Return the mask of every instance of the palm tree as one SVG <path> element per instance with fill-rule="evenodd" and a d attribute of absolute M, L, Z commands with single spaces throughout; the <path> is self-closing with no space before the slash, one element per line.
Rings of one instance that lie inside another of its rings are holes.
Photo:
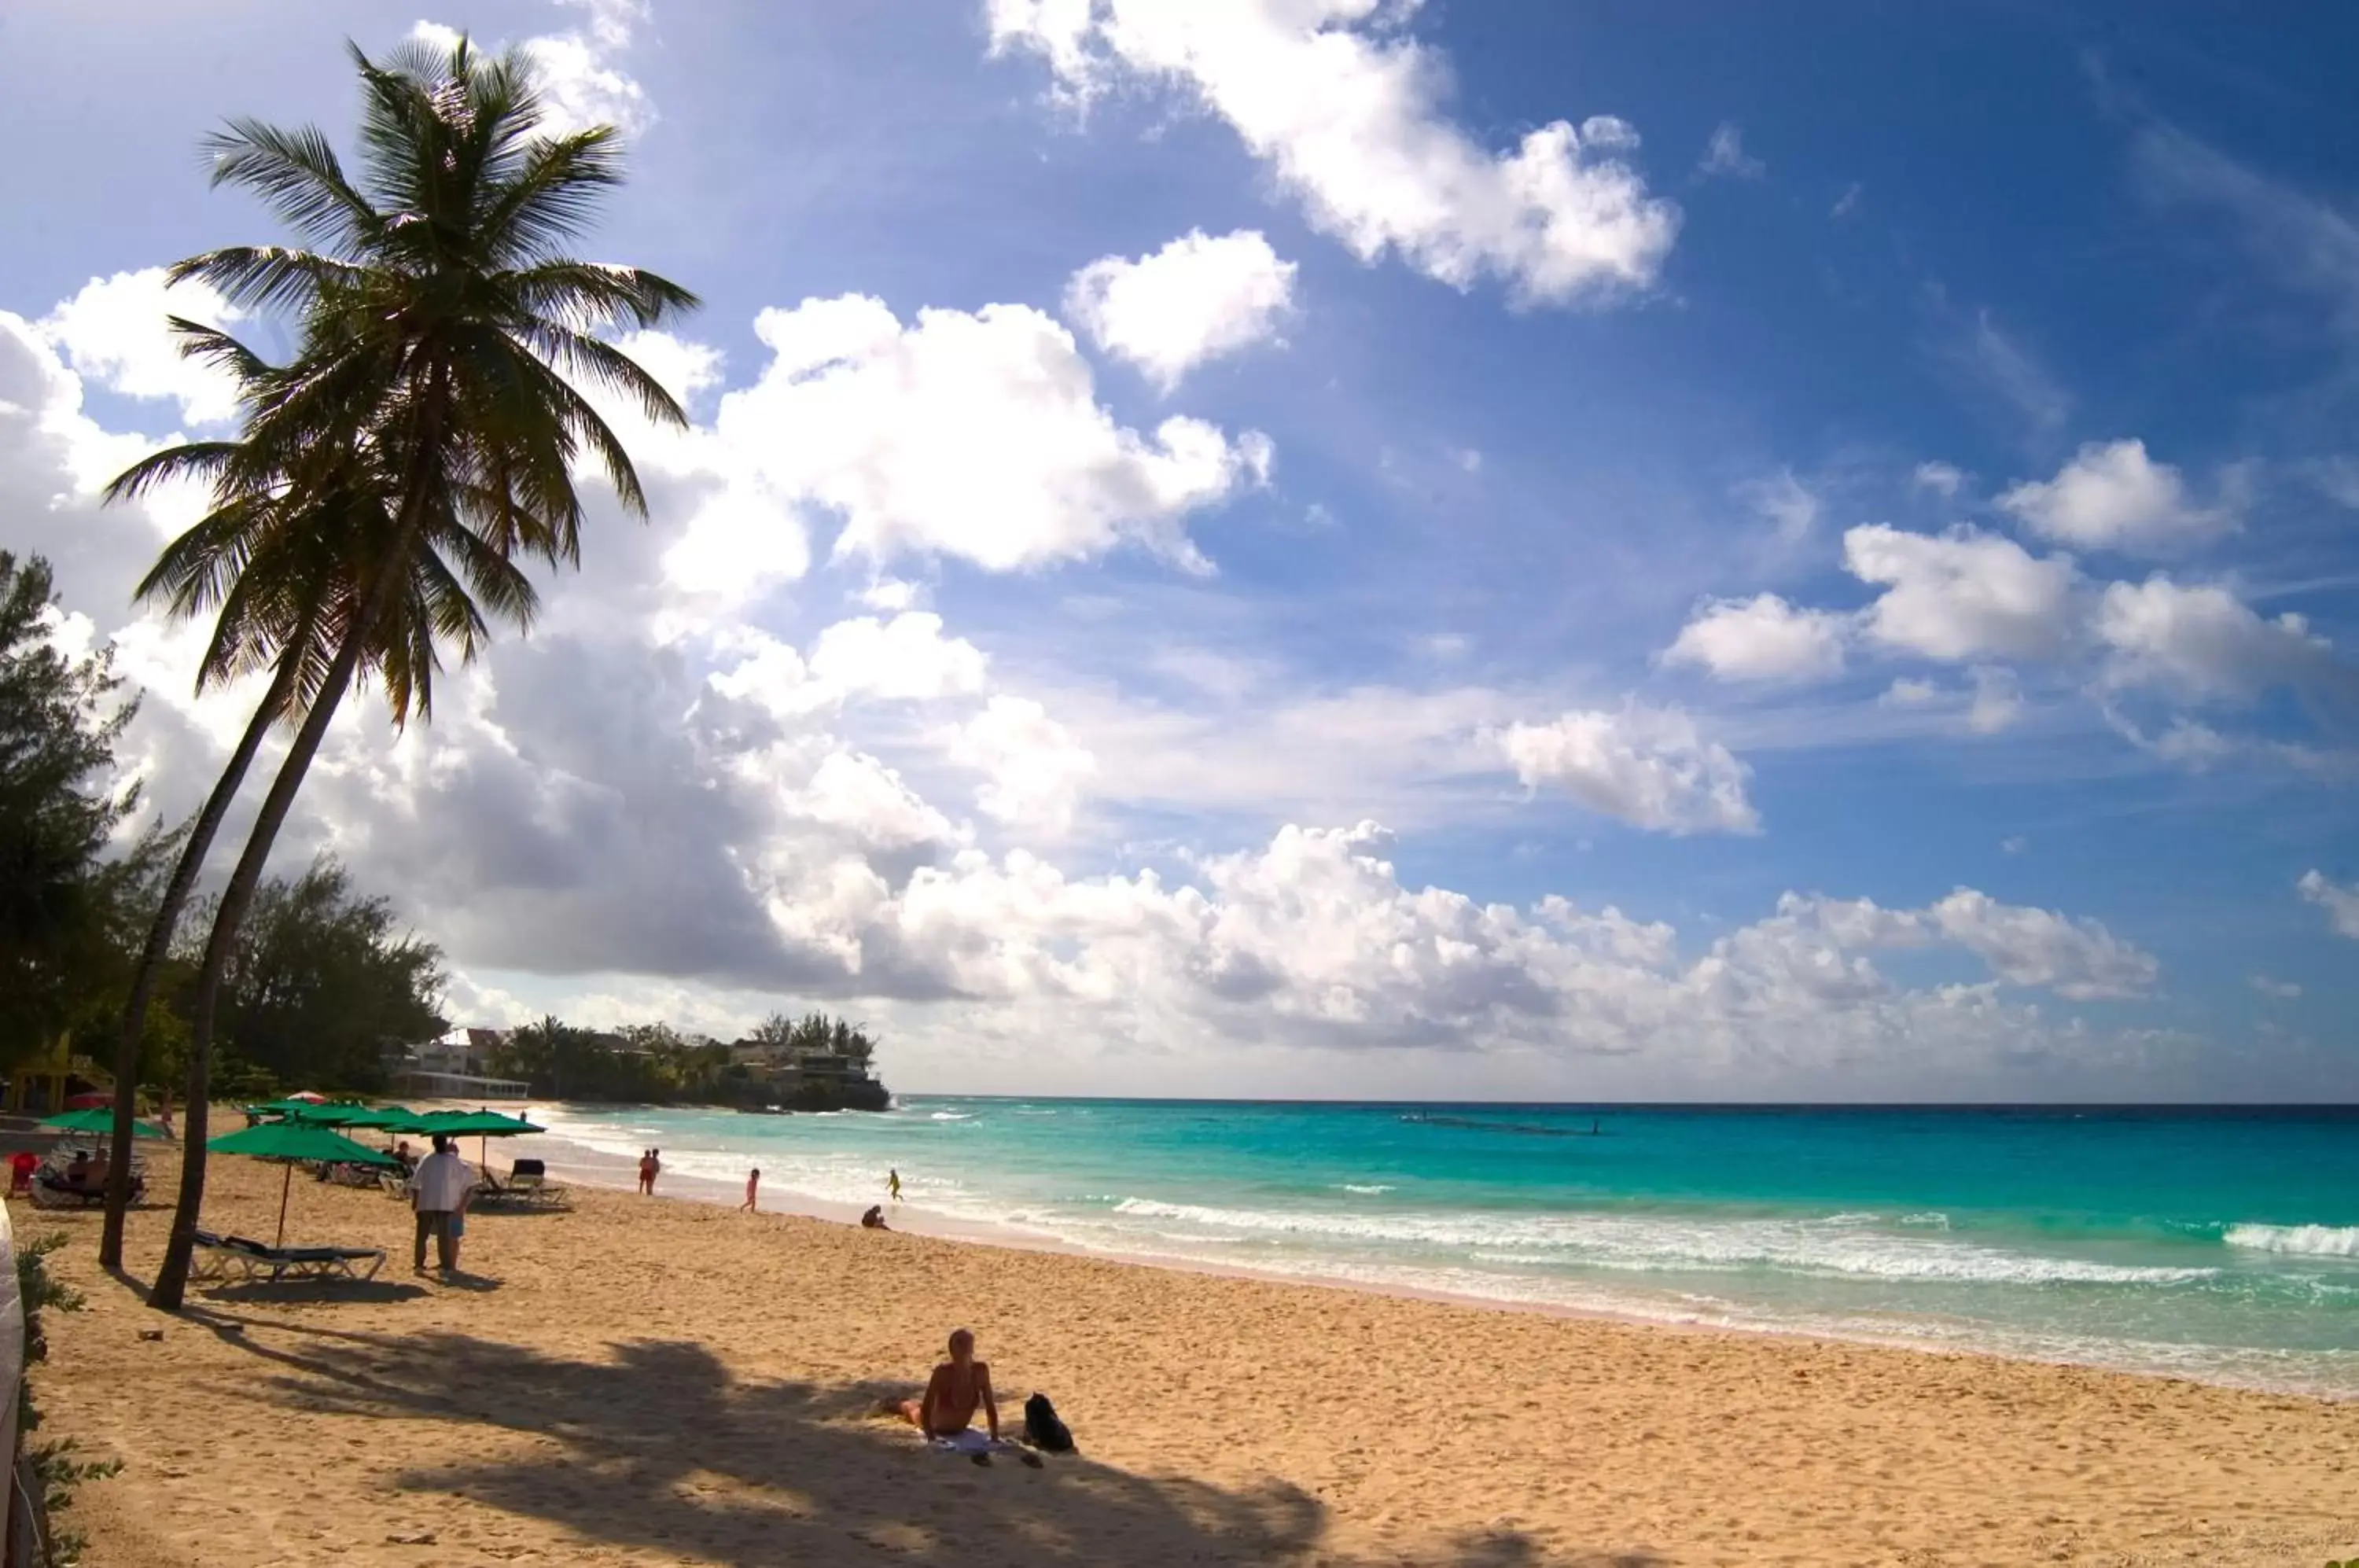
<path fill-rule="evenodd" d="M 106 492 L 110 500 L 132 499 L 167 479 L 212 477 L 214 510 L 169 544 L 136 592 L 138 599 L 161 602 L 175 620 L 219 612 L 197 679 L 198 692 L 268 667 L 272 681 L 189 833 L 154 915 L 125 1004 L 115 1067 L 114 1147 L 128 1147 L 147 1015 L 179 921 L 218 829 L 269 728 L 310 706 L 353 620 L 358 583 L 386 546 L 388 476 L 352 466 L 310 491 L 282 476 L 260 476 L 237 441 L 185 444 L 154 454 L 116 478 Z M 467 530 L 462 519 L 441 516 L 415 561 L 411 604 L 381 625 L 362 665 L 383 678 L 397 724 L 430 715 L 435 648 L 419 628 L 440 628 L 456 638 L 462 665 L 476 657 L 488 629 L 475 599 L 523 629 L 537 605 L 537 594 L 521 571 Z M 212 360 L 234 376 L 250 397 L 279 373 L 224 333 L 174 318 L 184 354 Z M 118 1160 L 111 1171 L 100 1255 L 103 1267 L 119 1267 L 129 1192 L 129 1166 Z M 440 558 L 445 552 L 459 561 L 473 593 L 461 590 Z"/>
<path fill-rule="evenodd" d="M 306 242 L 306 246 L 236 246 L 190 258 L 171 269 L 174 281 L 203 280 L 237 306 L 294 311 L 303 329 L 296 360 L 249 397 L 240 452 L 219 468 L 234 487 L 284 474 L 291 495 L 315 495 L 348 462 L 384 477 L 383 551 L 351 584 L 351 616 L 221 898 L 193 996 L 184 1160 L 175 1224 L 150 1302 L 175 1311 L 182 1300 L 203 1187 L 207 1082 L 222 973 L 273 844 L 335 709 L 384 623 L 414 587 L 417 546 L 437 516 L 466 519 L 469 531 L 504 557 L 527 539 L 545 539 L 549 553 L 576 561 L 582 506 L 571 472 L 577 458 L 600 468 L 627 510 L 644 517 L 647 499 L 619 437 L 567 376 L 580 377 L 628 399 L 651 421 L 685 425 L 679 404 L 637 364 L 595 333 L 614 323 L 652 328 L 697 303 L 684 289 L 643 269 L 583 262 L 563 254 L 621 175 L 619 139 L 610 126 L 549 137 L 524 58 L 484 59 L 463 39 L 443 53 L 414 44 L 382 64 L 351 50 L 363 84 L 362 176 L 351 180 L 322 134 L 238 120 L 212 140 L 215 181 L 254 191 Z"/>

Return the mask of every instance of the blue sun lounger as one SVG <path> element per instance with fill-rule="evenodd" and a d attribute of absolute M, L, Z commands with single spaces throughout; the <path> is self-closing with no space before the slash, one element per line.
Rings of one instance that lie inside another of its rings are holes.
<path fill-rule="evenodd" d="M 360 1281 L 373 1279 L 386 1261 L 383 1249 L 326 1247 L 273 1247 L 245 1237 L 198 1231 L 195 1236 L 197 1255 L 190 1278 L 220 1282 L 293 1279 Z"/>

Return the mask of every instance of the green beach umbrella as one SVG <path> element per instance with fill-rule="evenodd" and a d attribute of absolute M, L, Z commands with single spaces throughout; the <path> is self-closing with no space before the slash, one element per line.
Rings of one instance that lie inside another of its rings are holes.
<path fill-rule="evenodd" d="M 293 1165 L 298 1162 L 341 1163 L 397 1168 L 400 1161 L 346 1138 L 329 1127 L 288 1121 L 261 1124 L 208 1140 L 206 1147 L 209 1151 L 237 1154 L 287 1163 L 276 1246 L 283 1244 L 286 1214 Z"/>
<path fill-rule="evenodd" d="M 425 1130 L 442 1133 L 447 1136 L 512 1136 L 542 1132 L 547 1130 L 524 1119 L 485 1110 L 431 1113 L 421 1118 Z"/>
<path fill-rule="evenodd" d="M 331 1127 L 384 1128 L 397 1121 L 405 1123 L 414 1119 L 413 1114 L 401 1107 L 375 1108 L 356 1102 L 335 1102 L 299 1109 L 288 1114 L 286 1119 L 291 1122 Z"/>
<path fill-rule="evenodd" d="M 398 1105 L 353 1108 L 335 1124 L 346 1127 L 397 1131 L 415 1131 L 422 1120 L 417 1114 Z"/>
<path fill-rule="evenodd" d="M 67 1112 L 47 1119 L 39 1125 L 43 1129 L 49 1130 L 112 1135 L 114 1116 L 112 1107 L 99 1106 Z M 158 1124 L 143 1120 L 134 1120 L 134 1138 L 168 1138 L 172 1136 Z"/>
<path fill-rule="evenodd" d="M 477 1111 L 432 1112 L 419 1119 L 421 1125 L 418 1130 L 456 1138 L 472 1135 L 486 1141 L 490 1137 L 505 1137 L 544 1132 L 544 1128 L 523 1119 L 484 1109 Z M 487 1142 L 479 1147 L 479 1163 L 487 1163 Z"/>

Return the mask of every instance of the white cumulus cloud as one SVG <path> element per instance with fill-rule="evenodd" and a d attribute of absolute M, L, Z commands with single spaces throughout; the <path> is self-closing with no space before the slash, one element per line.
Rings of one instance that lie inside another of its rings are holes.
<path fill-rule="evenodd" d="M 1795 607 L 1777 594 L 1765 593 L 1748 600 L 1714 600 L 1699 608 L 1664 654 L 1665 662 L 1700 666 L 1722 680 L 1756 681 L 1818 680 L 1842 672 L 1850 617 L 1832 613 Z"/>
<path fill-rule="evenodd" d="M 2154 957 L 2119 940 L 2096 920 L 2071 919 L 2052 910 L 2002 904 L 1980 891 L 1961 887 L 1931 906 L 1926 913 L 1932 926 L 1950 941 L 1981 957 L 1996 976 L 2012 985 L 2046 987 L 2074 1000 L 2141 996 L 2153 985 L 2160 968 Z"/>
<path fill-rule="evenodd" d="M 2337 934 L 2359 941 L 2359 885 L 2341 885 L 2327 879 L 2319 870 L 2313 869 L 2304 874 L 2296 886 L 2304 898 L 2325 911 L 2332 928 Z"/>
<path fill-rule="evenodd" d="M 987 658 L 964 637 L 944 637 L 942 617 L 927 611 L 904 611 L 886 622 L 872 616 L 853 617 L 825 627 L 812 645 L 809 664 L 813 677 L 843 691 L 887 701 L 929 702 L 983 690 Z"/>
<path fill-rule="evenodd" d="M 725 639 L 739 656 L 737 662 L 707 677 L 707 684 L 725 697 L 754 702 L 782 721 L 834 710 L 852 701 L 928 703 L 981 693 L 985 684 L 988 657 L 964 638 L 944 636 L 941 617 L 929 612 L 908 611 L 886 620 L 859 615 L 828 626 L 813 639 L 808 659 L 790 646 L 756 629 L 737 629 Z"/>
<path fill-rule="evenodd" d="M 983 712 L 954 734 L 950 752 L 952 760 L 987 775 L 977 793 L 977 804 L 984 813 L 1003 822 L 1060 833 L 1070 825 L 1081 796 L 1096 769 L 1095 758 L 1036 701 L 1003 694 L 994 695 Z"/>
<path fill-rule="evenodd" d="M 559 5 L 585 12 L 585 26 L 526 38 L 518 47 L 535 65 L 544 114 L 541 130 L 549 136 L 561 136 L 600 125 L 612 125 L 628 136 L 642 134 L 657 121 L 656 109 L 641 84 L 617 63 L 632 44 L 636 28 L 649 18 L 646 0 L 554 0 Z M 411 30 L 412 38 L 445 51 L 459 40 L 460 30 L 437 22 L 419 21 Z"/>
<path fill-rule="evenodd" d="M 1184 531 L 1186 517 L 1266 479 L 1273 450 L 1257 431 L 1232 438 L 1201 419 L 1169 418 L 1149 435 L 1120 425 L 1095 399 L 1091 371 L 1064 326 L 1031 307 L 994 303 L 977 312 L 925 309 L 906 327 L 883 302 L 860 295 L 762 310 L 755 329 L 773 355 L 755 385 L 723 397 L 713 430 L 729 469 L 785 501 L 815 503 L 842 516 L 836 556 L 953 555 L 993 572 L 1036 568 L 1136 544 L 1193 571 L 1209 568 Z"/>
<path fill-rule="evenodd" d="M 2330 645 L 2294 613 L 2267 620 L 2218 585 L 2180 585 L 2158 573 L 2143 583 L 2114 583 L 2106 587 L 2094 615 L 2095 633 L 2114 653 L 2108 678 L 2117 684 L 2150 684 L 2191 700 L 2250 701 L 2270 685 L 2303 683 L 2334 670 Z"/>
<path fill-rule="evenodd" d="M 2142 440 L 2122 440 L 2108 444 L 2088 443 L 2050 480 L 2022 483 L 1999 496 L 1998 504 L 2042 536 L 2071 546 L 2145 554 L 2170 551 L 2212 538 L 2237 526 L 2234 512 L 2224 506 L 2201 506 L 2191 498 L 2179 468 L 2151 461 Z"/>
<path fill-rule="evenodd" d="M 1043 56 L 1065 93 L 1084 100 L 1126 75 L 1176 86 L 1225 121 L 1303 206 L 1310 222 L 1371 262 L 1390 250 L 1428 276 L 1462 289 L 1488 275 L 1504 279 L 1521 301 L 1557 303 L 1646 288 L 1653 283 L 1679 230 L 1678 208 L 1652 195 L 1622 157 L 1637 140 L 1628 125 L 1607 116 L 1549 123 L 1527 132 L 1512 152 L 1493 153 L 1444 116 L 1447 67 L 1440 56 L 1395 26 L 1405 8 L 1379 0 L 988 0 L 987 17 L 994 50 L 1025 49 Z"/>
<path fill-rule="evenodd" d="M 230 328 L 244 316 L 203 283 L 167 284 L 166 268 L 156 267 L 92 279 L 36 323 L 36 329 L 82 376 L 121 396 L 175 401 L 181 419 L 197 425 L 229 420 L 237 411 L 237 384 L 231 376 L 205 362 L 184 357 L 167 318 L 176 315 L 209 326 Z"/>
<path fill-rule="evenodd" d="M 1103 256 L 1075 272 L 1065 295 L 1065 313 L 1102 348 L 1137 367 L 1167 393 L 1194 366 L 1272 339 L 1290 305 L 1297 266 L 1280 259 L 1262 234 L 1247 230 L 1212 238 L 1197 228 L 1136 261 L 1114 256 Z"/>
<path fill-rule="evenodd" d="M 1713 832 L 1748 833 L 1758 830 L 1759 819 L 1745 792 L 1749 770 L 1723 746 L 1703 736 L 1690 716 L 1678 709 L 1652 709 L 1631 703 L 1617 711 L 1573 711 L 1547 724 L 1514 724 L 1501 735 L 1501 744 L 1520 781 L 1529 788 L 1560 788 L 1585 807 L 1646 830 L 1680 834 Z"/>
<path fill-rule="evenodd" d="M 2062 648 L 2070 634 L 2075 570 L 2070 557 L 2035 558 L 2012 540 L 1963 527 L 1938 536 L 1912 533 L 1879 524 L 1854 527 L 1844 537 L 1845 567 L 1856 577 L 1886 589 L 1864 612 L 1865 633 L 1886 647 L 1940 660 L 1960 661 L 1990 657 L 2044 659 Z"/>

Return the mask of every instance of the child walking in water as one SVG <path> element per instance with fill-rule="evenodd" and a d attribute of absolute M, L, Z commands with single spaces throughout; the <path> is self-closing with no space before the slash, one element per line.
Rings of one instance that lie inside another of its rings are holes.
<path fill-rule="evenodd" d="M 902 1184 L 897 1168 L 888 1169 L 888 1195 L 892 1202 L 898 1203 L 902 1201 Z"/>
<path fill-rule="evenodd" d="M 756 1212 L 757 1190 L 761 1173 L 758 1168 L 753 1168 L 750 1172 L 746 1184 L 745 1201 L 740 1206 L 740 1212 Z"/>

